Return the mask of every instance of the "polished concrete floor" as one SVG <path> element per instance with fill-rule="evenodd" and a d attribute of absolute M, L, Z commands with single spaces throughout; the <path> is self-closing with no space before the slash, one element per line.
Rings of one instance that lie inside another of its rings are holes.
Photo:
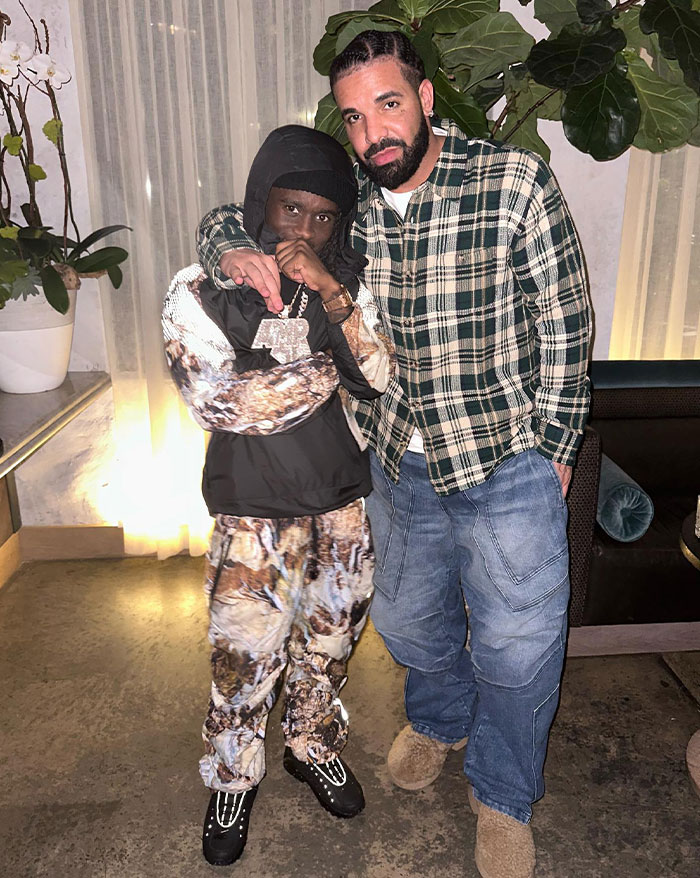
<path fill-rule="evenodd" d="M 403 724 L 402 677 L 370 627 L 361 638 L 343 697 L 353 725 L 346 755 L 365 786 L 367 809 L 352 821 L 337 821 L 320 809 L 309 791 L 281 770 L 282 741 L 275 713 L 268 737 L 268 773 L 257 798 L 245 857 L 231 869 L 209 868 L 200 856 L 200 824 L 208 796 L 198 779 L 199 731 L 208 688 L 206 614 L 199 587 L 201 560 L 176 558 L 160 563 L 152 560 L 43 562 L 26 565 L 0 593 L 0 877 L 49 876 L 53 878 L 172 878 L 230 874 L 259 878 L 453 878 L 478 878 L 472 857 L 476 822 L 468 808 L 460 754 L 451 753 L 441 778 L 428 790 L 412 794 L 392 787 L 384 763 L 389 744 Z M 686 742 L 700 724 L 698 706 L 657 655 L 570 659 L 547 759 L 547 794 L 536 807 L 533 825 L 539 853 L 537 878 L 696 878 L 700 873 L 700 800 L 692 794 L 683 763 Z"/>

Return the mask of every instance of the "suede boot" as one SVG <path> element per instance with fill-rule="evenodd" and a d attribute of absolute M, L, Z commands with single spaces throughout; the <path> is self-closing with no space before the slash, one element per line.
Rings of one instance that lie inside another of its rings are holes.
<path fill-rule="evenodd" d="M 511 817 L 484 805 L 475 798 L 470 784 L 468 790 L 469 803 L 472 811 L 478 815 L 475 854 L 476 866 L 482 878 L 534 878 L 536 855 L 532 831 L 529 824 L 523 824 Z"/>
<path fill-rule="evenodd" d="M 466 744 L 466 738 L 453 743 L 444 743 L 415 731 L 409 723 L 398 735 L 394 741 L 387 757 L 389 775 L 396 785 L 406 790 L 418 790 L 428 786 L 436 780 L 440 773 L 450 750 L 461 750 Z"/>

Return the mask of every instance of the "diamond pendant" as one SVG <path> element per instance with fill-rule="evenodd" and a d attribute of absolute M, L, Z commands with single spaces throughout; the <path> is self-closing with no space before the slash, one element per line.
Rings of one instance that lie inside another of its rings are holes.
<path fill-rule="evenodd" d="M 263 319 L 261 322 L 252 345 L 253 348 L 269 348 L 273 357 L 281 363 L 288 363 L 310 355 L 311 351 L 307 339 L 309 328 L 308 322 L 301 318 L 275 319 Z"/>

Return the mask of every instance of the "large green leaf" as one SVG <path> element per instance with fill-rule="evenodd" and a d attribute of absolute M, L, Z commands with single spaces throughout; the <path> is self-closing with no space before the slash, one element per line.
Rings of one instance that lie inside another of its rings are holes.
<path fill-rule="evenodd" d="M 336 54 L 340 54 L 354 38 L 364 31 L 368 30 L 387 31 L 393 31 L 397 29 L 396 24 L 392 22 L 376 21 L 367 17 L 362 17 L 351 21 L 338 32 L 336 47 Z"/>
<path fill-rule="evenodd" d="M 534 5 L 534 14 L 535 18 L 545 25 L 549 30 L 552 35 L 558 34 L 564 27 L 573 23 L 578 23 L 578 15 L 577 11 L 576 0 L 535 0 Z"/>
<path fill-rule="evenodd" d="M 435 0 L 398 0 L 399 4 L 406 13 L 410 21 L 419 20 L 423 18 L 433 5 L 435 5 Z"/>
<path fill-rule="evenodd" d="M 499 11 L 499 0 L 443 0 L 435 4 L 424 20 L 430 23 L 436 33 L 446 33 L 453 34 L 463 28 L 468 26 L 486 14 Z"/>
<path fill-rule="evenodd" d="M 333 93 L 329 93 L 319 101 L 314 122 L 315 128 L 328 134 L 344 144 L 348 141 L 345 133 L 345 127 L 341 116 L 332 94 Z"/>
<path fill-rule="evenodd" d="M 368 8 L 367 12 L 374 14 L 376 13 L 394 17 L 401 22 L 407 22 L 406 14 L 399 4 L 398 0 L 380 0 Z"/>
<path fill-rule="evenodd" d="M 638 55 L 642 49 L 648 54 L 652 61 L 652 68 L 662 79 L 674 84 L 680 84 L 684 82 L 683 73 L 677 61 L 665 58 L 660 49 L 658 34 L 654 33 L 647 34 L 642 31 L 639 22 L 640 8 L 629 8 L 620 18 L 620 25 L 625 33 L 627 40 L 627 48 L 635 50 Z"/>
<path fill-rule="evenodd" d="M 361 10 L 352 10 L 331 15 L 326 23 L 325 32 L 333 34 L 337 34 L 340 28 L 353 19 L 364 14 Z"/>
<path fill-rule="evenodd" d="M 481 81 L 470 93 L 479 106 L 486 111 L 492 107 L 504 94 L 504 85 L 503 76 L 497 76 L 492 78 Z"/>
<path fill-rule="evenodd" d="M 562 107 L 562 120 L 566 138 L 580 151 L 589 154 L 598 161 L 606 161 L 621 155 L 632 143 L 640 123 L 640 106 L 634 86 L 627 77 L 627 66 L 619 55 L 618 61 L 612 69 L 590 82 L 569 90 Z"/>
<path fill-rule="evenodd" d="M 529 150 L 536 153 L 549 162 L 550 158 L 550 148 L 539 135 L 537 125 L 538 120 L 534 113 L 520 122 L 516 116 L 509 114 L 506 118 L 501 128 L 501 133 L 496 135 L 496 139 L 503 140 L 507 137 L 506 142 Z"/>
<path fill-rule="evenodd" d="M 461 30 L 450 40 L 444 44 L 442 57 L 443 65 L 451 68 L 466 67 L 471 69 L 470 88 L 482 80 L 501 72 L 514 62 L 525 60 L 535 41 L 522 27 L 511 14 L 498 12 L 487 14 L 469 26 Z"/>
<path fill-rule="evenodd" d="M 336 55 L 337 34 L 333 33 L 325 33 L 316 47 L 313 54 L 313 65 L 316 71 L 322 75 L 327 76 L 330 72 L 331 65 Z"/>
<path fill-rule="evenodd" d="M 105 227 L 96 230 L 78 243 L 80 244 L 75 244 L 71 254 L 72 257 L 75 257 L 86 251 L 97 242 L 110 235 L 123 230 L 131 230 L 131 227 L 121 224 L 116 224 Z"/>
<path fill-rule="evenodd" d="M 65 284 L 58 272 L 51 266 L 46 266 L 39 271 L 45 295 L 47 300 L 51 306 L 62 314 L 66 314 L 69 307 L 69 299 Z"/>
<path fill-rule="evenodd" d="M 579 19 L 584 25 L 594 25 L 609 14 L 611 10 L 611 6 L 608 0 L 577 0 L 576 7 Z"/>
<path fill-rule="evenodd" d="M 79 273 L 83 272 L 88 273 L 106 270 L 111 266 L 119 264 L 127 259 L 128 255 L 127 251 L 119 247 L 105 247 L 75 260 L 71 259 L 71 264 Z"/>
<path fill-rule="evenodd" d="M 54 246 L 53 240 L 47 236 L 34 239 L 21 239 L 21 245 L 22 249 L 26 254 L 30 254 L 36 260 L 42 260 L 49 256 Z"/>
<path fill-rule="evenodd" d="M 107 271 L 108 276 L 114 288 L 117 289 L 120 287 L 123 279 L 123 274 L 121 270 L 117 264 L 108 268 Z"/>
<path fill-rule="evenodd" d="M 641 121 L 634 142 L 635 147 L 653 152 L 660 152 L 680 146 L 687 142 L 698 120 L 700 98 L 684 84 L 678 85 L 671 84 L 662 79 L 640 58 L 630 51 L 624 54 L 628 64 L 628 75 L 636 90 L 641 110 Z"/>
<path fill-rule="evenodd" d="M 432 38 L 433 34 L 432 28 L 427 22 L 423 25 L 412 39 L 413 46 L 423 62 L 426 78 L 432 80 L 436 73 L 440 64 L 440 57 L 438 51 Z"/>
<path fill-rule="evenodd" d="M 627 42 L 627 48 L 636 50 L 638 53 L 641 48 L 651 55 L 654 52 L 652 35 L 644 33 L 641 29 L 639 19 L 641 11 L 639 7 L 632 7 L 624 12 L 616 21 L 616 25 L 622 29 L 625 34 Z"/>
<path fill-rule="evenodd" d="M 472 137 L 487 137 L 489 133 L 488 124 L 484 110 L 471 95 L 466 95 L 453 88 L 444 71 L 439 70 L 433 81 L 435 92 L 435 110 L 440 117 L 453 119 L 465 134 Z"/>
<path fill-rule="evenodd" d="M 524 64 L 516 64 L 506 71 L 504 77 L 504 89 L 511 112 L 515 112 L 518 117 L 522 118 L 523 114 L 542 101 L 535 111 L 538 119 L 561 121 L 560 111 L 564 95 L 562 91 L 555 91 L 536 82 L 532 77 Z"/>
<path fill-rule="evenodd" d="M 527 66 L 536 81 L 551 88 L 560 88 L 566 90 L 584 84 L 609 71 L 614 66 L 616 54 L 624 48 L 626 42 L 624 33 L 617 29 L 611 28 L 592 33 L 584 33 L 577 25 L 570 25 L 562 30 L 558 36 L 536 43 L 527 60 Z"/>
<path fill-rule="evenodd" d="M 662 52 L 668 59 L 677 59 L 684 74 L 685 83 L 696 91 L 700 93 L 700 13 L 692 9 L 690 0 L 646 0 L 639 17 L 640 27 L 644 33 L 658 33 Z"/>

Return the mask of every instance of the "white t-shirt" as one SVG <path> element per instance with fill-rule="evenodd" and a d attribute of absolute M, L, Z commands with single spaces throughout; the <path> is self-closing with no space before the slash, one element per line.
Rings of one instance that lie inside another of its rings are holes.
<path fill-rule="evenodd" d="M 402 220 L 405 218 L 407 207 L 414 190 L 403 192 L 393 192 L 381 186 L 382 196 L 389 205 L 401 216 Z M 424 449 L 423 439 L 418 429 L 415 429 L 408 444 L 407 451 L 424 454 Z M 439 136 L 446 137 L 448 132 L 441 128 L 437 127 L 433 127 L 433 132 Z"/>

